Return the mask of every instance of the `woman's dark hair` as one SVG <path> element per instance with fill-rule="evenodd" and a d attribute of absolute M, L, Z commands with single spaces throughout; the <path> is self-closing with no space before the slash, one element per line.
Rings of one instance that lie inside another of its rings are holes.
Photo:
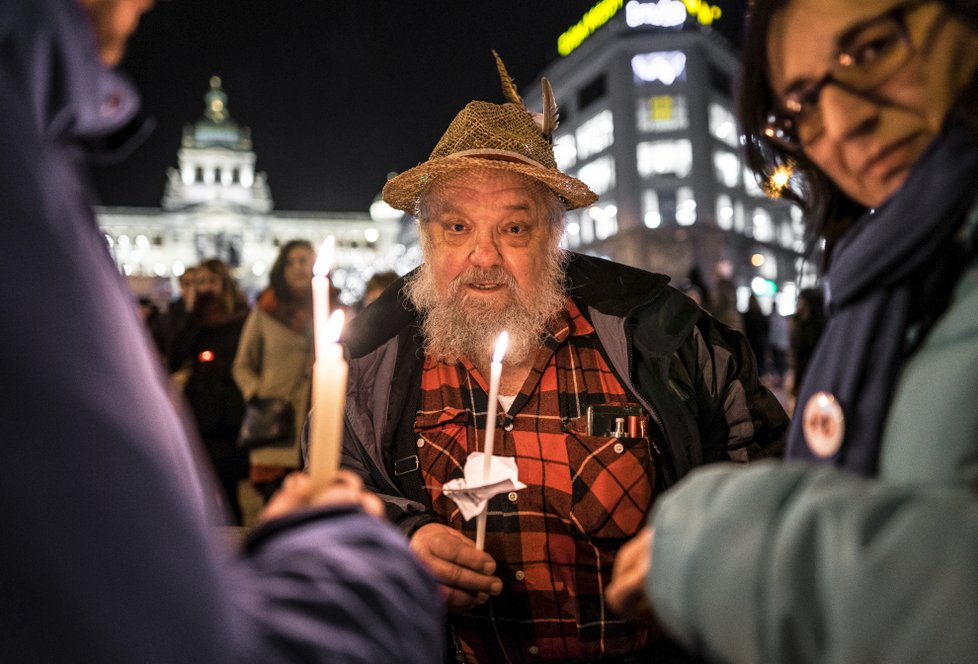
<path fill-rule="evenodd" d="M 738 92 L 737 107 L 740 124 L 744 133 L 747 165 L 766 182 L 778 168 L 789 167 L 795 172 L 791 185 L 781 192 L 782 197 L 798 204 L 805 213 L 808 223 L 808 246 L 811 251 L 819 238 L 825 238 L 826 244 L 823 262 L 828 263 L 834 245 L 866 209 L 847 195 L 826 175 L 800 152 L 791 152 L 765 137 L 764 130 L 770 111 L 775 108 L 776 101 L 772 92 L 767 61 L 767 40 L 772 17 L 787 4 L 784 0 L 754 0 L 750 6 L 741 64 L 742 73 Z M 952 13 L 978 31 L 978 0 L 942 0 L 942 4 Z M 978 107 L 978 88 L 974 86 L 960 103 L 972 111 L 965 114 L 971 121 L 973 131 L 978 137 L 978 122 L 973 111 Z"/>
<path fill-rule="evenodd" d="M 292 292 L 287 283 L 285 276 L 285 270 L 290 252 L 297 247 L 303 247 L 315 254 L 312 244 L 308 240 L 296 239 L 290 241 L 283 245 L 272 267 L 269 277 L 269 283 L 279 303 L 287 303 L 296 299 L 297 294 Z"/>

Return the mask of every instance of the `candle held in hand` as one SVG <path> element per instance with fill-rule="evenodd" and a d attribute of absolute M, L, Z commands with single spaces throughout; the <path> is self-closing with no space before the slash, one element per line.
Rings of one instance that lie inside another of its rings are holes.
<path fill-rule="evenodd" d="M 508 332 L 502 331 L 497 339 L 490 367 L 490 387 L 487 407 L 485 440 L 484 447 L 484 460 L 482 482 L 486 483 L 489 478 L 494 445 L 494 437 L 498 404 L 499 387 L 502 368 L 502 360 L 508 345 Z M 476 548 L 482 551 L 484 547 L 488 502 L 486 507 L 477 519 Z"/>
<path fill-rule="evenodd" d="M 332 266 L 335 244 L 334 236 L 328 236 L 321 245 L 313 269 L 312 289 L 313 297 L 313 319 L 315 348 L 317 361 L 323 351 L 321 347 L 324 343 L 324 338 L 330 313 L 329 290 L 330 285 L 328 274 Z"/>
<path fill-rule="evenodd" d="M 339 467 L 342 439 L 348 367 L 343 356 L 342 348 L 338 342 L 343 323 L 343 311 L 337 310 L 330 317 L 325 330 L 315 330 L 317 338 L 317 352 L 313 372 L 313 407 L 311 415 L 308 460 L 309 471 L 316 489 L 324 487 L 333 479 Z"/>

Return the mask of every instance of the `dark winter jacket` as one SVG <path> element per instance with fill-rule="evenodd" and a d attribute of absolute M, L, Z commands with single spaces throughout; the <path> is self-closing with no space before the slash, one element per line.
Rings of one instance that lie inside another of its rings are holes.
<path fill-rule="evenodd" d="M 728 460 L 740 462 L 781 454 L 788 419 L 774 396 L 758 382 L 754 360 L 743 336 L 714 320 L 689 299 L 667 285 L 668 277 L 574 253 L 568 268 L 568 293 L 595 329 L 613 369 L 635 399 L 646 407 L 661 435 L 656 464 L 667 487 L 694 467 L 710 462 Z M 386 290 L 379 300 L 352 321 L 344 336 L 350 362 L 343 464 L 363 475 L 366 484 L 386 499 L 389 516 L 408 533 L 433 520 L 418 466 L 414 425 L 423 361 L 418 312 L 403 298 L 400 281 Z"/>

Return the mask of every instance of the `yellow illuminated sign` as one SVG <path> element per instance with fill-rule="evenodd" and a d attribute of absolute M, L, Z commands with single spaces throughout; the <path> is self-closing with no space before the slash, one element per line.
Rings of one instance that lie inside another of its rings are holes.
<path fill-rule="evenodd" d="M 637 27 L 641 25 L 672 25 L 660 22 L 657 16 L 672 15 L 670 10 L 682 7 L 702 25 L 711 25 L 723 15 L 720 6 L 711 5 L 704 0 L 659 0 L 655 2 L 639 2 L 639 0 L 631 0 L 627 3 L 635 9 L 643 9 L 654 10 L 645 12 L 638 11 L 633 13 L 637 18 L 636 24 L 629 20 L 629 27 Z M 592 34 L 606 23 L 625 5 L 624 0 L 600 0 L 575 24 L 558 37 L 557 46 L 558 53 L 562 56 L 568 55 Z"/>
<path fill-rule="evenodd" d="M 581 20 L 558 37 L 558 53 L 563 56 L 570 53 L 595 31 L 606 23 L 623 7 L 623 0 L 602 0 L 585 13 Z"/>

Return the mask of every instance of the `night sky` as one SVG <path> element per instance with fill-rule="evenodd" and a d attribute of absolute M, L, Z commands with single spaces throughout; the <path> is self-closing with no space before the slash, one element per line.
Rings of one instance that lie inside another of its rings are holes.
<path fill-rule="evenodd" d="M 219 75 L 229 99 L 229 113 L 240 124 L 251 128 L 258 171 L 266 171 L 276 210 L 366 211 L 391 171 L 401 171 L 424 160 L 455 114 L 471 99 L 502 102 L 491 49 L 499 51 L 518 87 L 525 90 L 555 58 L 557 37 L 580 18 L 598 0 L 398 0 L 175 0 L 160 3 L 144 18 L 122 66 L 142 92 L 144 110 L 159 123 L 151 138 L 122 164 L 94 171 L 102 204 L 158 207 L 162 197 L 166 168 L 175 166 L 183 125 L 200 118 L 210 76 Z M 727 0 L 722 29 L 733 37 L 739 36 L 743 1 Z"/>

